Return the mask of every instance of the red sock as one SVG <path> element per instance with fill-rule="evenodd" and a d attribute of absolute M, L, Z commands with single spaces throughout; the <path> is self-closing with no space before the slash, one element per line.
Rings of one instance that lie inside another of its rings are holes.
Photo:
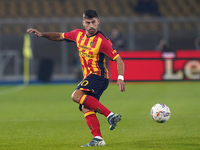
<path fill-rule="evenodd" d="M 80 98 L 79 103 L 80 104 L 84 105 L 93 110 L 99 113 L 104 115 L 106 117 L 112 112 L 109 110 L 103 105 L 95 98 L 89 95 L 84 95 Z"/>
<path fill-rule="evenodd" d="M 86 120 L 86 122 L 93 136 L 93 137 L 98 136 L 102 137 L 100 130 L 100 124 L 98 120 L 94 111 L 89 111 L 85 113 L 84 112 L 84 116 Z"/>

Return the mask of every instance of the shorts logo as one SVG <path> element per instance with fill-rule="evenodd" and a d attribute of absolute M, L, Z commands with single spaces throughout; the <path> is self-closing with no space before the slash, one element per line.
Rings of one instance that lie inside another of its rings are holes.
<path fill-rule="evenodd" d="M 84 80 L 81 84 L 81 86 L 86 86 L 90 83 L 89 82 L 88 80 Z"/>

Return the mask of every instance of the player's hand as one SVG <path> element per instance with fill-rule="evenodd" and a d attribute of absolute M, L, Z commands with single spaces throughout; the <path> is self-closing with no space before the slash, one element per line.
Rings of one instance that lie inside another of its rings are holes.
<path fill-rule="evenodd" d="M 117 87 L 118 85 L 121 92 L 125 92 L 125 84 L 123 80 L 119 79 L 117 81 Z"/>
<path fill-rule="evenodd" d="M 38 31 L 38 30 L 31 28 L 27 30 L 27 32 L 32 33 L 34 33 L 36 36 L 41 37 L 43 36 L 43 33 Z"/>

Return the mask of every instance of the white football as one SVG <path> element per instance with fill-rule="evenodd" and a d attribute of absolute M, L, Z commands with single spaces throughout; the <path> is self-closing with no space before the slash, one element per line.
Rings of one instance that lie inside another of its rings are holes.
<path fill-rule="evenodd" d="M 168 106 L 164 104 L 158 103 L 159 104 L 155 104 L 151 109 L 151 112 L 150 113 L 153 120 L 159 123 L 163 123 L 165 122 L 170 118 L 171 114 L 170 110 Z"/>

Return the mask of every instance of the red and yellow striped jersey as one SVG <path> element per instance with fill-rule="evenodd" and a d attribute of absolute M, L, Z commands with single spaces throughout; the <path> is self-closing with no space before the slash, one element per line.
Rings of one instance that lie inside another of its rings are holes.
<path fill-rule="evenodd" d="M 90 36 L 88 36 L 86 35 L 86 31 L 83 29 L 75 29 L 74 31 L 68 32 L 63 33 L 63 38 L 67 40 L 74 41 L 77 45 L 78 50 L 79 52 L 79 56 L 82 67 L 83 72 L 83 76 L 84 78 L 91 74 L 95 74 L 101 76 L 102 76 L 108 79 L 109 78 L 108 73 L 108 71 L 105 64 L 105 58 L 106 54 L 111 60 L 114 60 L 119 56 L 117 52 L 113 46 L 111 41 L 100 31 L 97 31 L 94 35 Z"/>

